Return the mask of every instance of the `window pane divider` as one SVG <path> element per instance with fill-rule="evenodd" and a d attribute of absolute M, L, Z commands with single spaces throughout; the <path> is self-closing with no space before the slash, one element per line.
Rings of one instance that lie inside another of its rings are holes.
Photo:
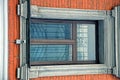
<path fill-rule="evenodd" d="M 75 22 L 73 22 L 72 27 L 72 39 L 75 41 L 73 45 L 72 55 L 72 59 L 73 61 L 77 61 L 77 43 L 76 41 L 77 37 L 76 39 L 77 32 L 76 28 L 77 30 L 77 26 Z"/>
<path fill-rule="evenodd" d="M 74 44 L 75 42 L 75 40 L 30 40 L 30 44 Z"/>
<path fill-rule="evenodd" d="M 95 64 L 97 62 L 94 60 L 88 60 L 84 61 L 85 60 L 81 61 L 40 61 L 36 62 L 38 61 L 32 62 L 31 61 L 31 65 L 35 66 L 36 65 L 45 65 L 48 64 L 46 65 L 57 64 L 55 65 L 64 64 Z"/>

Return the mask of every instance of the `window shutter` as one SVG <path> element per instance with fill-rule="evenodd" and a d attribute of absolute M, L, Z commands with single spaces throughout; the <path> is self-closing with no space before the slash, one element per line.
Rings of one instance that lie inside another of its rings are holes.
<path fill-rule="evenodd" d="M 115 58 L 116 62 L 116 67 L 114 69 L 114 74 L 118 77 L 120 77 L 120 6 L 116 6 L 118 7 L 115 7 L 112 13 L 112 14 L 115 18 L 115 56 L 116 54 Z"/>
<path fill-rule="evenodd" d="M 29 27 L 28 29 L 29 25 L 29 20 L 30 16 L 29 18 L 30 14 L 30 2 L 29 1 L 31 0 L 20 0 L 20 4 L 18 6 L 18 14 L 20 17 L 20 77 L 19 75 L 20 80 L 27 80 L 28 78 L 28 65 L 29 61 L 28 63 L 29 59 L 28 59 L 29 57 L 28 52 L 29 54 L 28 50 L 29 51 L 28 49 L 30 48 L 25 48 L 29 45 L 28 42 L 29 44 L 28 40 L 29 41 L 27 36 L 29 36 L 29 32 L 28 34 L 29 30 L 28 32 Z"/>

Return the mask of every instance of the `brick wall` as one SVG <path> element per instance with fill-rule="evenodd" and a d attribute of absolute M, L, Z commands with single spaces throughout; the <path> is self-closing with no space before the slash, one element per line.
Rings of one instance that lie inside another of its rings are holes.
<path fill-rule="evenodd" d="M 92 9 L 105 10 L 109 10 L 115 6 L 120 4 L 120 0 L 31 0 L 31 3 L 35 5 L 46 7 L 51 7 L 66 8 L 71 8 L 86 9 Z"/>
<path fill-rule="evenodd" d="M 20 26 L 19 17 L 16 15 L 17 11 L 16 13 L 16 9 L 18 2 L 18 0 L 8 0 L 9 2 L 8 1 L 9 14 L 8 12 L 9 20 L 9 35 L 8 33 L 9 39 L 9 80 L 17 80 L 16 76 L 16 70 L 18 66 L 19 68 L 19 46 L 15 44 L 15 40 L 18 39 L 19 39 L 20 35 L 19 37 L 20 33 L 19 35 L 20 30 Z M 109 10 L 113 8 L 115 6 L 120 4 L 120 0 L 31 0 L 31 3 L 35 5 L 46 7 L 50 7 L 67 8 L 73 8 L 84 9 L 105 10 Z M 112 75 L 107 75 L 101 74 L 103 75 L 98 74 L 100 75 L 87 75 L 71 76 L 62 76 L 56 77 L 58 76 L 54 77 L 45 77 L 34 79 L 30 79 L 33 80 L 120 80 L 120 79 L 119 79 Z"/>
<path fill-rule="evenodd" d="M 110 75 L 106 75 L 102 74 L 103 75 L 85 75 L 71 76 L 66 76 L 52 77 L 45 77 L 41 78 L 31 79 L 29 80 L 120 80 L 120 79 L 119 79 L 114 76 Z"/>
<path fill-rule="evenodd" d="M 20 27 L 19 18 L 16 14 L 17 12 L 16 11 L 17 7 L 16 9 L 18 2 L 18 0 L 8 0 L 8 18 L 9 16 L 8 22 L 9 22 L 8 24 L 9 26 L 8 25 L 9 29 L 8 33 L 9 31 L 8 37 L 9 35 L 9 62 L 8 60 L 9 64 L 8 62 L 9 71 L 8 73 L 9 77 L 9 80 L 17 80 L 16 77 L 16 70 L 19 65 L 19 46 L 15 44 L 15 40 L 18 39 L 19 39 Z"/>

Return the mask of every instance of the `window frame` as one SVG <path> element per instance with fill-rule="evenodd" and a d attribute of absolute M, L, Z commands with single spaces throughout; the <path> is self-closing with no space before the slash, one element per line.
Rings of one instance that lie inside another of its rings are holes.
<path fill-rule="evenodd" d="M 111 74 L 113 73 L 113 69 L 115 65 L 114 54 L 114 18 L 111 14 L 111 11 L 101 10 L 86 10 L 76 9 L 58 8 L 40 7 L 39 7 L 35 5 L 31 5 L 31 18 L 51 19 L 60 19 L 77 20 L 96 20 L 100 23 L 97 25 L 102 26 L 104 26 L 103 29 L 105 33 L 104 34 L 104 42 L 103 47 L 104 45 L 104 50 L 101 50 L 106 54 L 101 54 L 99 55 L 104 55 L 104 57 L 100 59 L 104 59 L 104 63 L 100 64 L 91 64 L 73 65 L 55 65 L 43 66 L 45 65 L 37 66 L 30 66 L 29 68 L 25 66 L 26 69 L 28 73 L 27 73 L 29 78 L 34 78 L 46 76 L 54 76 L 71 75 L 89 74 Z M 21 54 L 23 54 L 22 50 L 25 50 L 21 48 Z M 22 56 L 20 60 L 25 59 Z M 24 34 L 23 32 L 22 35 Z M 109 29 L 108 27 L 109 25 Z"/>
<path fill-rule="evenodd" d="M 31 18 L 31 23 L 64 23 L 62 24 L 66 23 L 64 24 L 68 23 L 71 24 L 72 31 L 71 32 L 72 35 L 70 36 L 72 36 L 71 39 L 66 39 L 68 40 L 64 39 L 61 40 L 57 39 L 51 39 L 53 40 L 49 39 L 38 39 L 40 40 L 36 39 L 38 40 L 33 39 L 35 40 L 30 39 L 30 44 L 38 44 L 42 45 L 46 44 L 49 45 L 53 44 L 55 45 L 59 44 L 57 45 L 63 45 L 61 44 L 65 45 L 67 44 L 72 45 L 72 61 L 46 61 L 30 62 L 31 67 L 32 66 L 43 65 L 68 65 L 72 64 L 70 65 L 75 64 L 95 64 L 99 62 L 99 56 L 97 56 L 99 54 L 98 50 L 96 46 L 100 46 L 98 44 L 98 40 L 97 41 L 96 39 L 98 39 L 98 33 L 96 30 L 98 29 L 97 22 L 98 21 L 84 21 L 86 20 L 82 21 L 76 20 L 77 21 L 73 20 L 57 20 L 51 19 L 53 20 L 47 19 L 39 19 Z M 77 34 L 76 32 L 77 28 L 77 24 L 95 24 L 95 56 L 96 57 L 95 60 L 88 60 L 84 61 L 86 60 L 77 61 L 77 41 L 76 43 L 77 39 L 76 41 L 77 37 L 76 39 Z M 30 46 L 27 47 L 30 48 Z"/>

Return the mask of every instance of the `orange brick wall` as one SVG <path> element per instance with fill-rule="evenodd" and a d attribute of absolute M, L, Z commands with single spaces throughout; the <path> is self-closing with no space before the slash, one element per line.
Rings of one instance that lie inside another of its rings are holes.
<path fill-rule="evenodd" d="M 81 75 L 77 76 L 67 76 L 53 77 L 45 77 L 41 78 L 31 79 L 29 80 L 120 80 L 120 79 L 116 78 L 115 76 L 109 75 Z"/>
<path fill-rule="evenodd" d="M 17 71 L 16 70 L 19 65 L 19 46 L 15 44 L 15 40 L 18 39 L 19 39 L 19 35 L 20 29 L 19 30 L 20 26 L 19 17 L 16 15 L 17 11 L 16 13 L 17 8 L 18 0 L 8 0 L 8 20 L 9 24 L 8 22 L 9 27 L 8 25 L 9 30 L 8 33 L 9 31 L 8 37 L 9 35 L 9 57 L 8 61 L 9 59 L 8 64 L 9 69 L 8 73 L 9 77 L 8 76 L 9 80 L 17 80 L 16 77 L 16 73 Z"/>
<path fill-rule="evenodd" d="M 51 7 L 66 8 L 71 8 L 86 9 L 92 9 L 105 10 L 109 10 L 115 6 L 120 4 L 120 0 L 31 0 L 31 3 L 39 6 L 47 7 Z"/>
<path fill-rule="evenodd" d="M 9 80 L 17 80 L 16 75 L 16 70 L 18 66 L 19 68 L 19 46 L 15 44 L 15 40 L 19 38 L 20 36 L 19 37 L 20 28 L 19 30 L 20 26 L 19 17 L 15 14 L 17 13 L 16 10 L 17 5 L 19 0 L 8 0 L 9 16 L 8 14 L 9 18 L 9 35 L 8 33 L 9 39 Z M 71 8 L 86 9 L 90 9 L 105 10 L 109 10 L 113 8 L 115 6 L 120 4 L 120 0 L 31 0 L 31 2 L 32 4 L 41 6 L 46 7 L 50 7 L 67 8 Z M 33 80 L 120 80 L 120 79 L 119 79 L 112 75 L 107 75 L 101 74 L 103 75 L 87 75 L 71 76 L 64 76 L 56 77 L 58 76 L 54 77 L 45 77 L 34 79 L 30 79 Z"/>

